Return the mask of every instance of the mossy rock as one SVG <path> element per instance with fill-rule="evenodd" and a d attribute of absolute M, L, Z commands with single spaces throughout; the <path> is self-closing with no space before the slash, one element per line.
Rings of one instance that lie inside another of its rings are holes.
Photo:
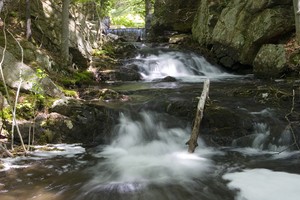
<path fill-rule="evenodd" d="M 104 89 L 100 91 L 100 94 L 99 99 L 102 100 L 115 100 L 120 98 L 120 94 L 117 92 L 113 90 L 109 89 Z"/>
<path fill-rule="evenodd" d="M 289 61 L 292 66 L 297 67 L 297 68 L 300 72 L 299 68 L 300 70 L 300 50 L 296 51 L 292 54 L 290 56 Z"/>
<path fill-rule="evenodd" d="M 91 85 L 95 83 L 95 81 L 92 73 L 87 71 L 84 71 L 80 72 L 71 73 L 68 75 L 61 78 L 63 79 L 58 80 L 63 86 L 68 87 L 79 87 L 83 85 Z"/>

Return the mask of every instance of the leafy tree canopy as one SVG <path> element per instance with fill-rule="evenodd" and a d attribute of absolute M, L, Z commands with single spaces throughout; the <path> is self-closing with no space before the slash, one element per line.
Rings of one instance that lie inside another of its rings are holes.
<path fill-rule="evenodd" d="M 129 27 L 144 27 L 145 23 L 145 0 L 73 0 L 74 3 L 93 3 L 97 6 L 97 10 L 100 14 L 101 17 L 108 16 L 111 18 L 112 24 L 113 25 L 118 27 L 122 26 Z"/>
<path fill-rule="evenodd" d="M 144 27 L 145 21 L 145 7 L 144 0 L 112 0 L 112 8 L 110 11 L 110 16 L 112 20 L 112 24 L 115 25 L 130 27 Z"/>

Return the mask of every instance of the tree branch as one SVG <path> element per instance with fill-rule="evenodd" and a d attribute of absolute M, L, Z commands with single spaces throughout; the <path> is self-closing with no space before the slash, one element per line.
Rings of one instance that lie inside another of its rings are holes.
<path fill-rule="evenodd" d="M 200 98 L 198 103 L 197 110 L 196 114 L 193 128 L 192 133 L 190 139 L 186 143 L 189 147 L 188 146 L 188 151 L 189 153 L 193 153 L 198 145 L 197 141 L 199 134 L 200 124 L 203 117 L 203 113 L 206 100 L 206 99 L 208 96 L 210 83 L 209 79 L 206 79 L 204 83 L 203 90 Z"/>

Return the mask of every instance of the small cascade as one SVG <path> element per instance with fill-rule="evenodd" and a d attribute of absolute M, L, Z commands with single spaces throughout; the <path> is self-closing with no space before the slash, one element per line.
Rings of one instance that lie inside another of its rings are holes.
<path fill-rule="evenodd" d="M 245 147 L 249 147 L 260 150 L 266 150 L 270 151 L 279 152 L 286 149 L 292 142 L 292 137 L 291 133 L 289 129 L 285 129 L 281 134 L 277 136 L 271 134 L 269 125 L 265 123 L 254 123 L 253 128 L 254 129 L 253 134 L 237 139 L 233 141 L 233 146 Z"/>
<path fill-rule="evenodd" d="M 94 154 L 95 157 L 105 159 L 93 168 L 94 173 L 93 178 L 83 189 L 90 193 L 94 193 L 111 190 L 127 192 L 138 190 L 152 184 L 174 184 L 182 186 L 187 186 L 194 183 L 194 179 L 203 175 L 211 169 L 211 161 L 207 158 L 212 152 L 202 146 L 200 141 L 201 148 L 198 148 L 194 154 L 188 154 L 185 142 L 189 137 L 189 129 L 174 127 L 170 127 L 166 128 L 164 117 L 157 113 L 143 112 L 134 119 L 123 114 L 120 117 L 120 122 L 116 128 L 116 137 L 110 145 L 102 147 L 98 152 Z"/>
<path fill-rule="evenodd" d="M 253 129 L 252 134 L 239 138 L 233 141 L 233 146 L 240 147 L 248 147 L 259 150 L 264 150 L 278 152 L 284 150 L 293 143 L 293 139 L 292 134 L 289 128 L 286 123 L 279 120 L 278 119 L 274 110 L 269 108 L 267 108 L 257 112 L 249 112 L 253 117 L 254 121 L 252 125 Z M 286 126 L 286 128 L 282 127 Z"/>
<path fill-rule="evenodd" d="M 167 49 L 155 49 L 147 48 L 142 50 L 138 56 L 130 63 L 136 65 L 139 69 L 142 76 L 144 80 L 149 81 L 162 79 L 168 76 L 174 77 L 178 80 L 188 82 L 197 82 L 201 81 L 205 78 L 218 79 L 231 77 L 234 75 L 229 74 L 222 70 L 217 66 L 211 64 L 203 57 L 191 52 L 185 52 Z"/>
<path fill-rule="evenodd" d="M 121 28 L 117 29 L 109 29 L 108 28 L 107 33 L 109 33 L 123 37 L 126 40 L 132 42 L 142 41 L 146 39 L 146 33 L 144 28 Z"/>

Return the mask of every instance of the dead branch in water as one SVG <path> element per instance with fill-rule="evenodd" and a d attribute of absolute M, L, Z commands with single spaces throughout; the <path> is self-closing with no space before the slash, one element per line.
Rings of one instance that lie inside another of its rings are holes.
<path fill-rule="evenodd" d="M 293 122 L 290 121 L 289 116 L 292 115 L 293 111 L 294 113 L 295 105 L 295 90 L 293 90 L 292 106 L 290 111 L 285 117 L 286 121 L 287 119 L 289 129 L 293 136 L 294 142 L 291 146 L 295 145 L 299 151 L 300 149 L 299 145 L 297 141 L 297 137 L 293 129 L 292 124 Z"/>
<path fill-rule="evenodd" d="M 191 135 L 190 139 L 186 143 L 188 146 L 188 151 L 189 153 L 193 153 L 198 145 L 197 141 L 199 134 L 200 130 L 200 124 L 203 117 L 203 113 L 206 100 L 206 99 L 208 96 L 210 83 L 209 79 L 206 79 L 204 83 L 203 90 L 200 98 L 198 103 L 194 124 Z"/>

